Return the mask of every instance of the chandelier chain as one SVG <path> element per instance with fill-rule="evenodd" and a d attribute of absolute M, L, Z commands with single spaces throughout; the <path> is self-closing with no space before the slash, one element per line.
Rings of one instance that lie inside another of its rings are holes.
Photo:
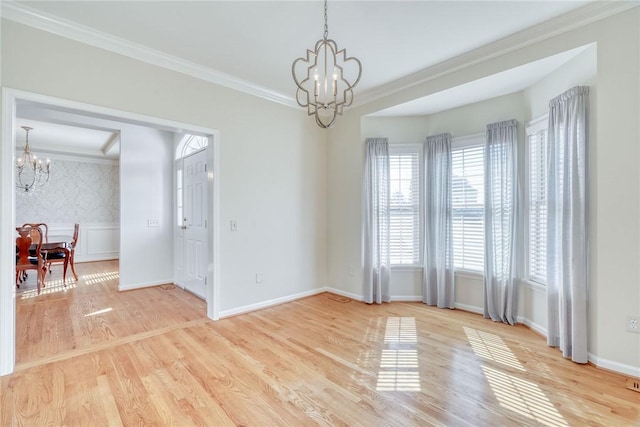
<path fill-rule="evenodd" d="M 327 4 L 327 0 L 325 0 L 324 3 L 324 40 L 327 40 L 328 38 L 328 14 L 327 12 L 328 8 Z"/>
<path fill-rule="evenodd" d="M 33 129 L 32 128 L 25 126 L 22 128 L 26 131 L 25 146 L 25 152 L 29 153 L 30 152 L 29 141 L 29 131 Z"/>

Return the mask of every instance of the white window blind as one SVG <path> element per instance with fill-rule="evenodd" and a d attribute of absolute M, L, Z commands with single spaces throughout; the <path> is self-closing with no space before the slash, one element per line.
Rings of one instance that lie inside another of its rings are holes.
<path fill-rule="evenodd" d="M 546 120 L 539 126 L 531 126 L 526 128 L 528 149 L 527 151 L 528 159 L 528 249 L 527 261 L 528 279 L 538 283 L 545 284 L 547 270 L 546 265 L 547 239 L 546 235 L 547 217 L 547 137 Z"/>
<path fill-rule="evenodd" d="M 454 268 L 459 269 L 477 271 L 484 271 L 484 138 L 474 138 L 478 142 L 457 148 L 454 141 L 452 152 L 452 199 Z"/>
<path fill-rule="evenodd" d="M 392 265 L 416 265 L 420 263 L 420 247 L 419 243 L 420 229 L 420 159 L 421 155 L 419 148 L 409 149 L 403 149 L 390 146 L 390 260 Z"/>

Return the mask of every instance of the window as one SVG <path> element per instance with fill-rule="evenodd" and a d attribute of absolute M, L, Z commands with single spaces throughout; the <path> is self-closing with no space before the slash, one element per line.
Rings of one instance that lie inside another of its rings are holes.
<path fill-rule="evenodd" d="M 419 239 L 420 235 L 420 206 L 421 146 L 396 146 L 390 145 L 390 251 L 390 260 L 392 265 L 417 265 L 421 264 Z"/>
<path fill-rule="evenodd" d="M 178 161 L 176 164 L 176 221 L 177 221 L 176 225 L 179 227 L 183 226 L 183 181 L 183 171 L 182 162 Z"/>
<path fill-rule="evenodd" d="M 209 137 L 189 134 L 184 134 L 177 145 L 175 155 L 176 162 L 175 163 L 176 178 L 175 182 L 176 194 L 176 223 L 178 227 L 183 226 L 183 171 L 183 159 L 192 154 L 207 148 L 209 141 Z"/>
<path fill-rule="evenodd" d="M 527 143 L 527 184 L 528 193 L 527 197 L 528 205 L 527 219 L 528 227 L 527 236 L 528 240 L 527 247 L 527 276 L 528 280 L 542 284 L 546 284 L 546 264 L 547 242 L 546 233 L 547 213 L 547 121 L 546 116 L 526 127 Z"/>
<path fill-rule="evenodd" d="M 187 157 L 188 155 L 206 148 L 208 145 L 208 138 L 205 136 L 201 136 L 189 134 L 185 134 L 182 138 L 178 145 L 176 149 L 176 159 Z"/>
<path fill-rule="evenodd" d="M 465 138 L 455 138 L 452 143 L 452 200 L 454 268 L 459 269 L 483 272 L 484 266 L 484 135 Z"/>

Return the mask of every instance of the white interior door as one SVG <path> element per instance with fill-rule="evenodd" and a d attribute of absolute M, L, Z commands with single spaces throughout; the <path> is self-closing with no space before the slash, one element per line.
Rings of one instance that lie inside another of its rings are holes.
<path fill-rule="evenodd" d="M 206 149 L 185 157 L 183 167 L 183 197 L 184 197 L 182 226 L 183 238 L 183 284 L 186 289 L 202 298 L 206 299 L 207 256 L 208 252 L 207 241 L 207 156 Z"/>

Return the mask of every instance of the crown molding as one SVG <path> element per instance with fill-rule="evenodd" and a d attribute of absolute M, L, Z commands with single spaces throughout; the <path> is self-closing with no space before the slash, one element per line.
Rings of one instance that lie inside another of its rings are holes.
<path fill-rule="evenodd" d="M 582 7 L 566 13 L 473 50 L 396 80 L 361 93 L 354 102 L 354 107 L 358 107 L 379 99 L 441 77 L 445 75 L 500 56 L 529 46 L 636 7 L 640 6 L 640 0 L 619 0 L 603 1 L 597 0 Z"/>
<path fill-rule="evenodd" d="M 253 83 L 174 56 L 129 41 L 40 11 L 24 4 L 11 1 L 0 1 L 1 5 L 0 15 L 4 18 L 89 45 L 110 51 L 161 67 L 284 105 L 299 108 L 294 98 Z M 584 6 L 471 51 L 383 85 L 362 92 L 355 98 L 353 107 L 359 107 L 376 100 L 436 79 L 445 75 L 517 50 L 639 6 L 640 0 L 620 0 L 602 1 L 596 0 Z"/>
<path fill-rule="evenodd" d="M 219 85 L 291 107 L 298 107 L 295 99 L 259 85 L 172 55 L 167 54 L 97 30 L 38 10 L 21 3 L 10 1 L 3 1 L 1 5 L 0 15 L 4 18 L 60 36 L 113 52 L 154 65 Z"/>

